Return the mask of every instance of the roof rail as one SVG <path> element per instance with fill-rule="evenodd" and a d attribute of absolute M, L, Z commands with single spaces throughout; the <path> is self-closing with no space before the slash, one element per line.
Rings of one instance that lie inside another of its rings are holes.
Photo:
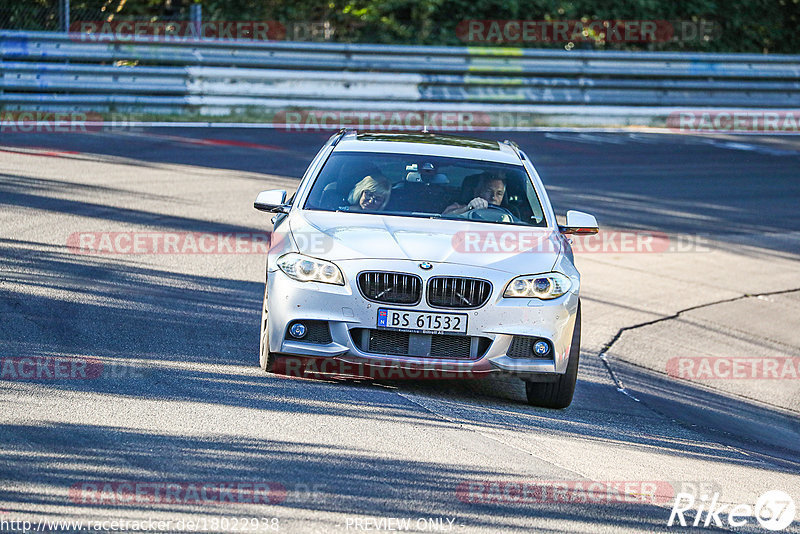
<path fill-rule="evenodd" d="M 524 155 L 516 142 L 509 140 L 503 140 L 502 143 L 512 148 L 512 149 L 519 158 L 523 161 L 526 159 Z"/>
<path fill-rule="evenodd" d="M 333 140 L 331 146 L 335 147 L 338 143 L 346 134 L 351 132 L 353 133 L 357 133 L 357 130 L 352 128 L 348 128 L 344 127 L 346 128 L 342 128 L 335 134 L 333 134 L 337 137 Z"/>

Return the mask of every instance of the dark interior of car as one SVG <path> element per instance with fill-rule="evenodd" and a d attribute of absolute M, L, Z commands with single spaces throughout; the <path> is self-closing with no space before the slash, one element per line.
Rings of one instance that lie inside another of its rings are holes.
<path fill-rule="evenodd" d="M 511 216 L 501 221 L 541 226 L 544 220 L 539 203 L 522 167 L 516 168 L 472 160 L 427 156 L 358 154 L 356 158 L 349 154 L 335 154 L 329 159 L 313 187 L 305 207 L 325 211 L 350 211 L 352 207 L 348 199 L 355 186 L 367 176 L 386 178 L 392 184 L 388 202 L 380 211 L 387 214 L 427 215 L 447 216 L 444 212 L 453 205 L 464 206 L 477 196 L 477 189 L 482 179 L 502 178 L 506 185 L 506 192 L 499 207 Z"/>

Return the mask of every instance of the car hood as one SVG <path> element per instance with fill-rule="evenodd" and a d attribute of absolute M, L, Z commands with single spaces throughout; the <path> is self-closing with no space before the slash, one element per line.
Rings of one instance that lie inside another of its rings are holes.
<path fill-rule="evenodd" d="M 560 234 L 548 229 L 466 221 L 377 215 L 357 213 L 304 211 L 293 213 L 288 222 L 295 242 L 299 251 L 310 255 L 335 261 L 367 259 L 394 259 L 462 264 L 494 269 L 514 274 L 545 272 L 551 270 L 561 249 Z"/>

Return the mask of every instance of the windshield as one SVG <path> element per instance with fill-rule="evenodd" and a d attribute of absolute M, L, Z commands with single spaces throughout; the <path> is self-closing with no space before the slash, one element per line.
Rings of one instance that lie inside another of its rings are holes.
<path fill-rule="evenodd" d="M 485 222 L 534 226 L 546 226 L 542 208 L 535 190 L 523 166 L 458 158 L 407 154 L 352 152 L 339 152 L 331 155 L 309 192 L 304 208 L 312 210 L 365 212 L 400 216 L 457 219 Z"/>

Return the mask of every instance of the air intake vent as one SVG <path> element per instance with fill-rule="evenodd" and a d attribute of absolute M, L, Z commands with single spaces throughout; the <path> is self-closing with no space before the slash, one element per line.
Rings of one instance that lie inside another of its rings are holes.
<path fill-rule="evenodd" d="M 427 298 L 428 303 L 431 307 L 444 308 L 478 308 L 484 305 L 491 294 L 492 287 L 490 282 L 478 279 L 455 277 L 433 277 L 428 281 Z"/>
<path fill-rule="evenodd" d="M 364 352 L 378 355 L 401 356 L 444 359 L 477 360 L 485 354 L 492 342 L 491 338 L 443 334 L 420 334 L 379 329 L 362 329 L 358 328 L 350 331 L 354 343 L 358 349 Z"/>
<path fill-rule="evenodd" d="M 409 351 L 409 333 L 405 332 L 401 332 L 378 330 L 372 330 L 369 340 L 369 346 L 368 351 L 372 353 L 392 355 L 407 355 Z"/>
<path fill-rule="evenodd" d="M 431 356 L 437 358 L 464 358 L 471 354 L 471 350 L 472 338 L 467 336 L 447 335 L 431 335 Z"/>
<path fill-rule="evenodd" d="M 393 304 L 412 305 L 419 303 L 421 299 L 422 281 L 420 277 L 412 274 L 387 272 L 363 272 L 359 274 L 358 281 L 359 290 L 366 299 L 377 302 Z"/>

